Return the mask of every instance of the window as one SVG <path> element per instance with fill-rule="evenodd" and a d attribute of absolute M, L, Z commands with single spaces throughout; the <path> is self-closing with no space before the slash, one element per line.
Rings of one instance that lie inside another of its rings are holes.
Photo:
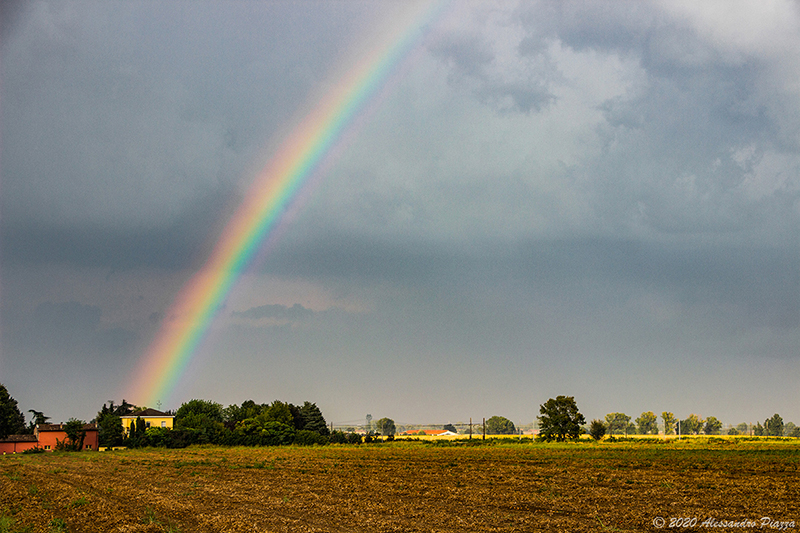
<path fill-rule="evenodd" d="M 92 445 L 88 444 L 84 446 L 86 447 L 85 448 L 89 450 L 90 450 L 92 449 Z"/>
<path fill-rule="evenodd" d="M 161 423 L 161 427 L 164 428 L 166 428 L 166 421 L 162 421 Z"/>
<path fill-rule="evenodd" d="M 50 445 L 45 445 L 44 449 L 46 450 L 50 450 L 51 446 L 50 448 Z"/>
<path fill-rule="evenodd" d="M 151 427 L 151 423 L 150 422 L 146 422 L 146 428 L 150 428 Z"/>

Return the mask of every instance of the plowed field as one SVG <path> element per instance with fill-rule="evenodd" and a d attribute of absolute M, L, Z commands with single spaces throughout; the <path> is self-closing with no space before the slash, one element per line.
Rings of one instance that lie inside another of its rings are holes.
<path fill-rule="evenodd" d="M 663 517 L 665 530 L 685 516 L 698 529 L 708 518 L 722 523 L 751 520 L 755 529 L 762 529 L 763 517 L 770 517 L 772 527 L 790 531 L 800 529 L 800 445 L 795 443 L 711 442 L 689 444 L 685 442 L 626 444 L 617 443 L 552 445 L 532 444 L 456 445 L 438 446 L 428 443 L 390 443 L 353 446 L 258 448 L 193 447 L 183 450 L 146 449 L 109 452 L 56 453 L 0 456 L 0 533 L 17 531 L 122 532 L 303 532 L 568 531 L 652 531 Z M 796 527 L 776 523 L 795 521 Z"/>

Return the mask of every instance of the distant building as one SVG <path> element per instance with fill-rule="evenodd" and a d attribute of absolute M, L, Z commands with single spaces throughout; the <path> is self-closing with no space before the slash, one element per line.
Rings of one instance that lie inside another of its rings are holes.
<path fill-rule="evenodd" d="M 123 429 L 126 435 L 130 432 L 130 426 L 134 423 L 137 418 L 142 418 L 145 423 L 146 428 L 157 427 L 172 429 L 173 427 L 174 416 L 164 413 L 154 409 L 145 409 L 134 413 L 120 417 L 123 425 Z"/>
<path fill-rule="evenodd" d="M 458 434 L 448 430 L 440 429 L 425 429 L 423 430 L 410 430 L 403 433 L 402 435 L 411 436 L 422 435 L 424 431 L 424 436 L 454 436 Z"/>
<path fill-rule="evenodd" d="M 37 447 L 47 451 L 51 451 L 55 450 L 58 443 L 67 441 L 67 435 L 64 429 L 65 424 L 40 424 L 35 427 L 33 435 L 10 435 L 4 439 L 0 439 L 0 453 L 4 454 L 9 453 L 19 453 L 23 451 Z M 83 443 L 83 450 L 97 450 L 99 443 L 99 434 L 96 424 L 86 424 L 82 427 L 86 434 Z"/>

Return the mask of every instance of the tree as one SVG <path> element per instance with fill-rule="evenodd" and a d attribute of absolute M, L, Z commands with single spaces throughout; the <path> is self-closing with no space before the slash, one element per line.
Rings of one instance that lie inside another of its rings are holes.
<path fill-rule="evenodd" d="M 753 426 L 753 435 L 756 436 L 765 436 L 766 434 L 766 429 L 759 423 L 758 422 L 754 428 Z"/>
<path fill-rule="evenodd" d="M 765 420 L 764 426 L 766 431 L 766 435 L 771 436 L 783 436 L 784 428 L 784 424 L 782 418 L 776 413 L 770 418 Z"/>
<path fill-rule="evenodd" d="M 740 433 L 737 428 L 733 427 L 732 427 L 728 429 L 727 434 L 727 435 L 731 436 L 735 436 L 740 435 Z"/>
<path fill-rule="evenodd" d="M 668 412 L 664 411 L 661 415 L 664 425 L 664 435 L 671 435 L 675 433 L 676 426 L 677 420 L 672 412 Z"/>
<path fill-rule="evenodd" d="M 384 417 L 378 420 L 375 424 L 377 432 L 381 435 L 386 436 L 394 436 L 396 433 L 396 428 L 395 423 L 392 419 Z"/>
<path fill-rule="evenodd" d="M 225 428 L 222 422 L 222 408 L 221 404 L 205 400 L 194 399 L 181 405 L 175 416 L 174 425 L 176 429 L 188 430 L 193 441 L 197 443 L 217 443 L 225 432 Z M 291 425 L 291 416 L 289 420 Z"/>
<path fill-rule="evenodd" d="M 636 424 L 638 427 L 638 434 L 658 434 L 657 416 L 651 411 L 643 412 L 636 420 Z"/>
<path fill-rule="evenodd" d="M 736 426 L 738 433 L 738 434 L 745 435 L 747 435 L 749 431 L 749 427 L 747 423 L 741 423 Z"/>
<path fill-rule="evenodd" d="M 608 432 L 611 434 L 624 434 L 628 428 L 631 417 L 622 413 L 608 413 L 605 418 L 605 422 L 608 428 Z"/>
<path fill-rule="evenodd" d="M 710 416 L 706 419 L 703 431 L 707 435 L 719 435 L 722 427 L 722 424 L 719 420 L 712 416 Z"/>
<path fill-rule="evenodd" d="M 798 429 L 796 425 L 792 422 L 787 422 L 784 426 L 784 436 L 790 437 L 794 436 L 793 433 Z"/>
<path fill-rule="evenodd" d="M 569 439 L 578 439 L 582 431 L 581 425 L 585 423 L 585 418 L 578 410 L 574 397 L 559 395 L 554 399 L 550 399 L 540 406 L 540 414 L 537 418 L 540 429 L 538 439 L 548 441 L 555 440 L 559 442 Z"/>
<path fill-rule="evenodd" d="M 330 431 L 320 409 L 318 408 L 316 404 L 306 401 L 298 410 L 300 423 L 300 427 L 296 429 L 314 431 L 324 436 L 329 435 Z"/>
<path fill-rule="evenodd" d="M 458 431 L 456 427 L 454 425 L 450 424 L 445 424 L 443 427 L 444 430 L 450 431 L 454 433 L 458 433 Z"/>
<path fill-rule="evenodd" d="M 123 440 L 124 432 L 121 419 L 120 417 L 110 412 L 106 412 L 98 417 L 97 421 L 99 445 L 105 447 L 112 447 L 121 445 Z"/>
<path fill-rule="evenodd" d="M 9 394 L 5 386 L 0 383 L 0 438 L 4 438 L 9 435 L 16 434 L 20 434 L 26 431 L 24 416 L 18 407 L 17 401 Z"/>
<path fill-rule="evenodd" d="M 597 419 L 595 419 L 590 422 L 589 434 L 594 440 L 599 441 L 605 436 L 607 428 L 604 422 Z"/>
<path fill-rule="evenodd" d="M 64 430 L 66 434 L 66 439 L 62 446 L 64 450 L 71 451 L 79 451 L 83 449 L 83 445 L 86 435 L 86 430 L 84 429 L 85 421 L 72 418 L 64 425 Z"/>
<path fill-rule="evenodd" d="M 516 429 L 512 421 L 504 417 L 495 415 L 490 418 L 486 421 L 486 432 L 490 435 L 497 435 L 512 434 L 516 433 Z"/>
<path fill-rule="evenodd" d="M 696 434 L 700 432 L 703 427 L 704 421 L 695 414 L 691 414 L 687 419 L 680 421 L 680 434 L 683 435 Z"/>
<path fill-rule="evenodd" d="M 34 410 L 35 409 L 31 409 L 27 411 L 33 414 L 33 418 L 30 424 L 31 428 L 32 428 L 38 425 L 42 425 L 47 424 L 50 419 L 50 417 L 45 416 L 43 412 Z"/>

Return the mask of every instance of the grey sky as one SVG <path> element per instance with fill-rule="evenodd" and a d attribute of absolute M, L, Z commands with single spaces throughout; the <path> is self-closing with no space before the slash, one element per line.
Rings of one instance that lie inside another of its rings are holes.
<path fill-rule="evenodd" d="M 800 204 L 800 8 L 796 2 L 453 2 L 435 23 L 421 53 L 292 220 L 284 235 L 235 289 L 166 409 L 198 396 L 224 403 L 314 400 L 330 421 L 358 421 L 367 413 L 401 422 L 456 422 L 499 414 L 527 424 L 550 396 L 572 394 L 589 420 L 617 410 L 635 416 L 647 410 L 715 416 L 727 423 L 762 420 L 776 412 L 800 424 L 800 277 L 798 257 Z M 42 410 L 54 419 L 91 418 L 106 400 L 126 396 L 140 360 L 179 289 L 203 261 L 250 183 L 293 120 L 330 86 L 372 27 L 391 23 L 402 3 L 346 2 L 34 2 L 16 6 L 2 29 L 2 183 L 2 350 L 0 378 L 23 408 Z"/>

